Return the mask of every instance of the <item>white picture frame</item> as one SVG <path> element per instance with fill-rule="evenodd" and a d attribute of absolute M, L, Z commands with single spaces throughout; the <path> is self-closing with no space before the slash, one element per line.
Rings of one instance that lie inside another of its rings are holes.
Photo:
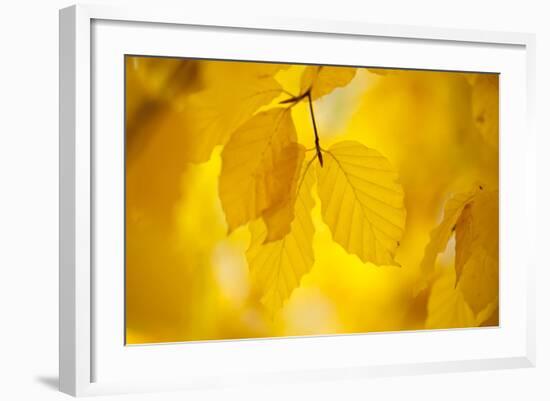
<path fill-rule="evenodd" d="M 375 25 L 364 22 L 297 20 L 289 18 L 242 18 L 187 15 L 186 11 L 79 5 L 60 10 L 60 359 L 59 363 L 60 391 L 76 396 L 100 394 L 216 387 L 237 384 L 412 374 L 535 366 L 534 277 L 535 252 L 529 252 L 535 231 L 535 140 L 533 127 L 534 95 L 534 34 L 494 32 L 404 26 Z M 120 238 L 110 238 L 101 221 L 110 212 L 113 221 L 120 221 L 120 209 L 105 210 L 102 196 L 120 180 L 106 182 L 100 178 L 104 169 L 121 169 L 116 151 L 121 142 L 95 141 L 94 129 L 112 130 L 115 138 L 123 138 L 118 117 L 112 117 L 106 109 L 120 112 L 120 95 L 111 96 L 107 107 L 92 100 L 103 95 L 107 86 L 122 93 L 117 76 L 110 77 L 100 71 L 124 53 L 244 59 L 296 62 L 314 61 L 343 63 L 347 56 L 351 65 L 364 65 L 359 56 L 352 57 L 349 47 L 341 46 L 340 55 L 325 55 L 319 59 L 299 46 L 288 46 L 287 53 L 277 50 L 277 41 L 285 38 L 310 43 L 321 40 L 328 43 L 336 37 L 341 43 L 360 46 L 367 41 L 379 58 L 372 65 L 411 68 L 450 69 L 501 72 L 510 77 L 501 93 L 501 121 L 503 140 L 501 146 L 501 180 L 505 201 L 501 200 L 501 216 L 507 223 L 501 231 L 501 241 L 514 244 L 513 249 L 503 251 L 509 260 L 523 256 L 517 270 L 503 269 L 501 273 L 501 309 L 505 315 L 498 329 L 432 331 L 274 340 L 231 341 L 189 345 L 174 344 L 145 347 L 124 347 L 119 323 L 123 290 L 120 270 L 111 269 L 113 276 L 100 270 L 110 256 L 117 260 L 118 251 L 109 252 L 105 247 L 120 245 Z M 273 46 L 268 52 L 241 45 L 216 47 L 215 41 L 223 35 L 244 43 L 259 34 Z M 434 348 L 431 356 L 421 360 L 415 353 L 394 357 L 383 350 L 391 344 L 392 349 L 401 346 L 411 348 L 427 345 Z M 181 35 L 196 35 L 202 46 L 180 50 L 160 38 Z M 381 40 L 388 46 L 402 46 L 394 59 L 376 47 Z M 280 357 L 291 353 L 309 356 L 310 362 L 291 363 Z M 406 63 L 407 48 L 413 48 L 425 57 Z M 361 351 L 340 356 L 341 350 L 372 347 L 369 359 Z M 458 343 L 453 353 L 440 353 L 437 347 L 453 342 Z M 480 345 L 465 354 L 460 342 Z M 112 314 L 104 314 L 106 302 L 117 304 Z M 461 51 L 468 60 L 459 66 L 455 61 Z M 180 375 L 169 375 L 179 361 L 182 365 Z M 271 367 L 262 366 L 259 358 L 271 360 Z M 527 234 L 517 238 L 510 227 Z M 519 99 L 507 101 L 512 89 Z M 155 371 L 139 368 L 135 366 L 155 366 Z M 315 358 L 321 348 L 325 351 L 323 358 Z M 222 354 L 226 364 L 213 359 Z M 430 59 L 436 49 L 440 54 Z M 246 365 L 257 364 L 253 369 Z"/>

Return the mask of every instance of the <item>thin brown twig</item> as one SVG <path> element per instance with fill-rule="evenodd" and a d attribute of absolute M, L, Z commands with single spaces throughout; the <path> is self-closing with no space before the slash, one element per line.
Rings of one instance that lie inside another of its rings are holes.
<path fill-rule="evenodd" d="M 323 158 L 320 145 L 318 132 L 315 119 L 314 114 L 311 95 L 311 91 L 307 91 L 309 92 L 306 92 L 308 100 L 310 112 L 311 117 L 315 136 L 315 145 L 317 156 L 319 160 L 321 167 L 323 167 Z"/>

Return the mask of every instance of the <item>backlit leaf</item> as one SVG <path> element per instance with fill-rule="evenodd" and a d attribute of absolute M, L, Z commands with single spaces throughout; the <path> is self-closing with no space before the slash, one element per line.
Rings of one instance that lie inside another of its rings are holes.
<path fill-rule="evenodd" d="M 464 209 L 479 191 L 479 188 L 470 192 L 458 194 L 449 199 L 445 205 L 443 219 L 439 226 L 431 232 L 430 242 L 426 246 L 423 259 L 421 263 L 421 268 L 424 274 L 428 275 L 432 274 L 438 254 L 445 250 L 450 239 L 456 229 L 456 224 L 460 217 Z"/>
<path fill-rule="evenodd" d="M 439 227 L 432 232 L 431 240 L 426 249 L 423 266 L 425 272 L 433 269 L 438 253 L 444 251 L 454 232 L 456 236 L 455 249 L 455 286 L 462 294 L 465 300 L 478 318 L 484 320 L 490 316 L 498 306 L 498 263 L 499 259 L 498 248 L 499 229 L 498 212 L 498 192 L 483 189 L 479 187 L 470 192 L 456 195 L 447 202 L 444 218 Z"/>
<path fill-rule="evenodd" d="M 314 231 L 311 213 L 314 204 L 311 194 L 314 178 L 313 169 L 308 168 L 312 163 L 306 163 L 302 169 L 302 178 L 298 186 L 294 211 L 295 217 L 292 222 L 290 232 L 281 239 L 276 241 L 265 243 L 267 232 L 264 221 L 260 218 L 250 224 L 251 240 L 247 255 L 253 286 L 261 295 L 261 301 L 273 315 L 283 304 L 295 288 L 299 286 L 301 279 L 311 268 L 314 262 L 313 247 L 312 243 Z"/>
<path fill-rule="evenodd" d="M 230 232 L 241 225 L 260 217 L 263 212 L 273 207 L 280 205 L 286 201 L 289 195 L 289 188 L 293 185 L 303 152 L 298 148 L 289 148 L 290 145 L 296 142 L 296 133 L 289 108 L 277 108 L 259 113 L 246 122 L 236 130 L 222 152 L 222 168 L 219 181 L 219 194 Z"/>
<path fill-rule="evenodd" d="M 273 76 L 278 70 L 285 66 L 254 63 L 233 63 L 221 64 L 212 64 L 206 73 L 214 82 L 203 90 L 188 97 L 186 102 L 181 107 L 186 119 L 185 132 L 181 132 L 190 138 L 190 145 L 181 151 L 188 153 L 188 158 L 194 162 L 203 162 L 209 159 L 213 148 L 217 145 L 223 144 L 228 140 L 231 133 L 254 114 L 262 106 L 268 104 L 280 94 L 282 89 Z"/>
<path fill-rule="evenodd" d="M 455 228 L 456 241 L 455 254 L 456 284 L 460 279 L 463 268 L 469 258 L 474 239 L 474 233 L 472 217 L 472 207 L 471 203 L 467 203 L 463 209 L 456 223 Z"/>
<path fill-rule="evenodd" d="M 493 258 L 498 259 L 499 255 L 499 192 L 496 190 L 485 190 L 477 195 L 472 207 L 472 212 L 474 228 L 476 235 L 476 245 L 484 248 L 487 253 Z"/>
<path fill-rule="evenodd" d="M 324 167 L 318 166 L 318 189 L 323 219 L 330 229 L 334 240 L 348 252 L 356 255 L 364 262 L 371 262 L 378 265 L 398 265 L 394 258 L 396 250 L 403 235 L 406 215 L 403 201 L 404 195 L 401 185 L 396 182 L 397 174 L 387 159 L 374 150 L 354 141 L 346 141 L 335 144 L 326 152 Z"/>
<path fill-rule="evenodd" d="M 301 145 L 292 143 L 282 151 L 283 157 L 274 178 L 288 187 L 283 194 L 283 199 L 277 204 L 267 209 L 262 213 L 263 219 L 266 225 L 267 234 L 264 242 L 269 242 L 281 239 L 290 232 L 291 223 L 294 218 L 294 207 L 297 195 L 296 189 L 300 183 L 300 170 L 305 154 L 305 148 Z"/>
<path fill-rule="evenodd" d="M 465 265 L 457 288 L 459 288 L 463 294 L 465 299 L 475 313 L 479 313 L 498 298 L 498 260 L 489 255 L 483 248 L 476 248 L 474 252 L 470 257 Z"/>
<path fill-rule="evenodd" d="M 302 74 L 301 83 L 301 93 L 304 93 L 311 88 L 311 93 L 312 101 L 331 93 L 334 89 L 343 87 L 350 83 L 356 73 L 356 68 L 348 67 L 313 66 L 307 66 Z"/>
<path fill-rule="evenodd" d="M 469 327 L 476 326 L 476 318 L 472 310 L 465 301 L 462 292 L 456 288 L 454 284 L 456 280 L 451 268 L 447 268 L 440 272 L 430 289 L 430 296 L 428 302 L 428 317 L 426 321 L 426 329 L 435 329 L 459 327 Z"/>
<path fill-rule="evenodd" d="M 499 246 L 499 214 L 498 191 L 481 191 L 472 201 L 469 226 L 471 240 L 465 243 L 459 243 L 457 237 L 456 250 L 456 256 L 460 254 L 464 255 L 461 261 L 455 257 L 455 269 L 457 269 L 457 280 L 458 286 L 463 293 L 466 300 L 476 314 L 489 307 L 495 307 L 494 303 L 498 302 Z M 459 227 L 460 220 L 457 224 L 457 236 Z"/>

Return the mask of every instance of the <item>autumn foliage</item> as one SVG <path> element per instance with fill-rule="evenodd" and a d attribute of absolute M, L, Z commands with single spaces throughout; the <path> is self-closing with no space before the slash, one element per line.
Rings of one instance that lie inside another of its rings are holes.
<path fill-rule="evenodd" d="M 127 337 L 128 343 L 220 339 L 498 325 L 499 220 L 498 215 L 498 75 L 420 71 L 136 57 L 126 57 L 126 287 Z"/>

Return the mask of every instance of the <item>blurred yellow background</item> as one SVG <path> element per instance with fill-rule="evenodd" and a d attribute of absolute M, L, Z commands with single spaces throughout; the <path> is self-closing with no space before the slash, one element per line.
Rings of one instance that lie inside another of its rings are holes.
<path fill-rule="evenodd" d="M 206 340 L 463 327 L 498 324 L 498 309 L 489 316 L 475 315 L 455 285 L 454 250 L 452 243 L 437 261 L 437 274 L 426 278 L 420 267 L 431 232 L 440 223 L 446 201 L 454 194 L 469 191 L 475 184 L 498 190 L 498 75 L 402 70 L 377 70 L 360 68 L 351 82 L 314 102 L 316 120 L 323 148 L 346 139 L 354 139 L 384 155 L 397 170 L 404 190 L 407 215 L 405 231 L 396 255 L 401 267 L 366 264 L 333 241 L 329 229 L 321 218 L 320 201 L 313 190 L 315 205 L 312 213 L 315 230 L 313 241 L 315 263 L 280 311 L 273 316 L 267 312 L 252 289 L 246 255 L 251 235 L 246 225 L 229 234 L 218 192 L 222 145 L 216 146 L 210 156 L 192 151 L 197 144 L 191 133 L 199 129 L 219 129 L 221 141 L 241 123 L 238 106 L 231 95 L 248 85 L 251 63 L 140 57 L 126 57 L 126 338 L 128 344 Z M 235 117 L 217 125 L 197 129 L 198 116 L 189 114 L 188 104 L 206 93 Z M 291 110 L 300 143 L 311 149 L 314 138 L 307 101 L 301 102 Z M 273 64 L 275 80 L 290 94 L 299 95 L 302 66 L 294 65 L 282 67 Z M 289 95 L 284 94 L 270 102 L 267 109 Z"/>

